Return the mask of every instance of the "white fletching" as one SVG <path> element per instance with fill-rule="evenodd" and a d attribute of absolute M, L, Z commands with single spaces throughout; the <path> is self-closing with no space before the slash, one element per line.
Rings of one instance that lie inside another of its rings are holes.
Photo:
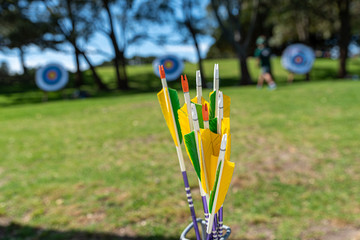
<path fill-rule="evenodd" d="M 218 104 L 219 108 L 223 108 L 223 94 L 220 90 L 219 93 Z"/>
<path fill-rule="evenodd" d="M 219 77 L 219 68 L 218 64 L 215 64 L 214 69 L 214 77 L 218 79 Z"/>
<path fill-rule="evenodd" d="M 193 121 L 198 121 L 198 118 L 195 104 L 191 103 L 192 117 Z"/>
<path fill-rule="evenodd" d="M 197 70 L 196 73 L 196 84 L 197 98 L 197 102 L 198 104 L 202 104 L 202 87 L 201 74 L 199 70 Z"/>
<path fill-rule="evenodd" d="M 201 75 L 200 70 L 197 70 L 196 73 L 196 85 L 198 86 L 202 86 L 201 77 Z"/>
<path fill-rule="evenodd" d="M 193 103 L 191 103 L 192 116 L 193 122 L 193 126 L 195 131 L 200 131 L 199 123 L 198 118 L 198 117 L 195 104 Z"/>
<path fill-rule="evenodd" d="M 220 149 L 220 151 L 226 151 L 227 138 L 227 134 L 224 134 L 222 138 Z"/>
<path fill-rule="evenodd" d="M 218 64 L 215 64 L 214 69 L 214 83 L 213 90 L 216 91 L 219 89 L 219 68 Z"/>

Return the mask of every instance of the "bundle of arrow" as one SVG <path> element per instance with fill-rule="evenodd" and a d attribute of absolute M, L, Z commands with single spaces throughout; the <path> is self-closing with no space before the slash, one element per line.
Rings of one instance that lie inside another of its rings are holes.
<path fill-rule="evenodd" d="M 184 94 L 185 103 L 181 108 L 176 90 L 167 87 L 167 82 L 163 66 L 159 66 L 160 75 L 163 89 L 158 94 L 159 102 L 168 127 L 175 144 L 182 174 L 185 186 L 186 193 L 197 239 L 201 239 L 196 221 L 196 217 L 181 148 L 181 143 L 184 142 L 187 154 L 197 174 L 207 229 L 206 239 L 220 239 L 223 235 L 223 210 L 222 206 L 230 184 L 234 169 L 235 164 L 230 161 L 231 140 L 230 127 L 230 98 L 219 91 L 219 69 L 218 64 L 215 64 L 214 71 L 214 88 L 209 96 L 210 102 L 206 101 L 202 95 L 201 76 L 199 71 L 196 72 L 196 84 L 197 96 L 192 99 L 190 97 L 187 76 L 181 76 L 181 81 Z"/>

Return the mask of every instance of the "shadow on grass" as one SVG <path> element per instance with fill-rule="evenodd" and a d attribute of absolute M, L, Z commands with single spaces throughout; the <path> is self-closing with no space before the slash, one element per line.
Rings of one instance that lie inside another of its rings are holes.
<path fill-rule="evenodd" d="M 15 239 L 20 240 L 24 239 L 49 240 L 178 240 L 178 237 L 173 237 L 153 236 L 131 236 L 131 237 L 116 235 L 117 234 L 98 232 L 91 232 L 81 231 L 75 230 L 63 231 L 48 229 L 36 228 L 38 227 L 24 226 L 16 223 L 12 223 L 7 226 L 0 226 L 0 239 L 5 240 L 11 240 Z"/>
<path fill-rule="evenodd" d="M 337 77 L 337 69 L 334 68 L 330 66 L 331 67 L 327 67 L 323 66 L 321 68 L 319 67 L 315 67 L 317 68 L 310 73 L 311 80 L 319 81 L 336 79 Z"/>
<path fill-rule="evenodd" d="M 129 79 L 130 90 L 124 91 L 113 89 L 106 91 L 99 91 L 90 85 L 84 85 L 81 89 L 89 94 L 89 98 L 97 98 L 118 97 L 137 94 L 150 93 L 154 93 L 160 91 L 162 87 L 159 79 L 153 74 L 138 74 L 132 76 Z M 18 91 L 12 93 L 6 92 L 0 93 L 0 107 L 10 107 L 15 105 L 32 104 L 37 104 L 44 103 L 45 93 L 39 90 L 32 88 L 24 88 L 23 91 L 18 90 Z M 74 99 L 73 95 L 76 90 L 77 89 L 69 87 L 60 91 L 47 93 L 47 102 L 52 102 L 68 100 L 72 101 L 81 99 Z M 221 86 L 225 87 L 230 86 L 236 86 L 238 83 L 238 79 L 232 78 L 221 79 Z M 180 79 L 175 81 L 169 81 L 167 85 L 171 88 L 176 89 L 180 92 L 182 88 L 181 86 Z M 191 81 L 189 85 L 190 89 L 195 89 L 195 81 Z M 114 84 L 108 83 L 111 87 Z M 208 86 L 209 88 L 211 84 L 210 81 Z"/>

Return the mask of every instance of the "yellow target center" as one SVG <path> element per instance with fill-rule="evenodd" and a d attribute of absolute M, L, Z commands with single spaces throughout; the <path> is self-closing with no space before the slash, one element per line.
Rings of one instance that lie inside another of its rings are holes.
<path fill-rule="evenodd" d="M 56 73 L 54 72 L 49 72 L 48 75 L 48 79 L 50 80 L 54 80 L 56 77 Z"/>
<path fill-rule="evenodd" d="M 173 67 L 173 62 L 171 61 L 166 61 L 164 65 L 165 65 L 165 68 L 169 69 Z"/>

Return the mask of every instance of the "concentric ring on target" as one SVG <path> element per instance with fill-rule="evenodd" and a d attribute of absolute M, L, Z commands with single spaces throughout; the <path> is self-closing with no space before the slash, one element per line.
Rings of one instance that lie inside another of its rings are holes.
<path fill-rule="evenodd" d="M 39 88 L 47 92 L 56 91 L 61 89 L 67 84 L 68 80 L 68 73 L 62 66 L 62 65 L 56 63 L 52 63 L 44 66 L 37 70 L 35 78 L 36 84 Z"/>
<path fill-rule="evenodd" d="M 291 72 L 298 74 L 304 74 L 308 73 L 311 69 L 313 65 L 315 59 L 315 55 L 313 49 L 303 44 L 292 44 L 285 49 L 282 55 L 281 62 L 284 68 Z"/>
<path fill-rule="evenodd" d="M 160 77 L 159 70 L 159 65 L 163 65 L 164 67 L 165 72 L 167 81 L 173 81 L 179 78 L 183 70 L 184 65 L 183 64 L 182 60 L 181 60 L 177 57 L 173 55 L 166 55 L 156 59 L 153 61 L 153 65 L 154 73 L 159 77 Z"/>

